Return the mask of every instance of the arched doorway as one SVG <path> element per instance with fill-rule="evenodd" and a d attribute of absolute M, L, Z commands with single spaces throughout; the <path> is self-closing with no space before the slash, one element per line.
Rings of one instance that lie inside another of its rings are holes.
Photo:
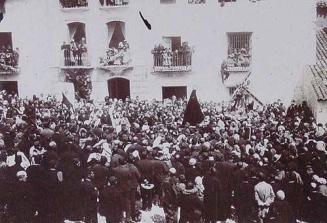
<path fill-rule="evenodd" d="M 111 98 L 115 98 L 124 100 L 127 98 L 125 97 L 130 97 L 130 82 L 128 79 L 120 78 L 113 78 L 109 80 L 108 81 L 108 87 L 109 97 Z"/>

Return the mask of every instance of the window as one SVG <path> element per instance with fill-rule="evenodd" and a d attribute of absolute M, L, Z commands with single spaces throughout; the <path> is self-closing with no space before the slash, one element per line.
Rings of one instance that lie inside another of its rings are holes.
<path fill-rule="evenodd" d="M 163 4 L 172 4 L 176 3 L 176 0 L 160 0 L 160 3 Z"/>
<path fill-rule="evenodd" d="M 188 3 L 191 4 L 205 4 L 206 2 L 206 0 L 188 0 Z"/>
<path fill-rule="evenodd" d="M 87 0 L 59 0 L 62 7 L 65 8 L 71 8 L 86 7 L 88 6 L 88 4 Z"/>
<path fill-rule="evenodd" d="M 15 70 L 18 66 L 19 55 L 18 48 L 13 49 L 12 40 L 12 34 L 9 32 L 0 32 L 0 72 L 8 72 L 15 71 Z"/>
<path fill-rule="evenodd" d="M 62 53 L 63 51 L 64 61 L 64 66 L 87 66 L 88 64 L 88 58 L 86 41 L 85 24 L 83 23 L 78 22 L 68 23 L 69 42 L 64 41 L 61 47 Z"/>
<path fill-rule="evenodd" d="M 171 49 L 173 52 L 180 49 L 181 45 L 181 37 L 163 37 L 164 46 L 167 48 Z"/>
<path fill-rule="evenodd" d="M 229 93 L 231 97 L 232 96 L 236 90 L 236 87 L 231 87 L 227 89 L 229 89 Z"/>
<path fill-rule="evenodd" d="M 244 49 L 248 51 L 246 52 L 250 52 L 251 47 L 250 42 L 251 44 L 251 37 L 252 33 L 250 32 L 231 32 L 233 33 L 228 33 L 228 54 L 234 53 L 237 49 L 237 51 L 241 51 L 241 49 Z"/>
<path fill-rule="evenodd" d="M 127 5 L 129 4 L 129 0 L 99 0 L 102 7 L 103 6 L 118 6 Z"/>
<path fill-rule="evenodd" d="M 250 32 L 230 32 L 232 33 L 227 33 L 228 37 L 228 50 L 227 65 L 228 69 L 245 70 L 249 69 L 251 62 L 251 39 L 252 33 Z"/>
<path fill-rule="evenodd" d="M 86 41 L 85 24 L 83 23 L 76 22 L 68 24 L 69 33 L 70 41 L 75 41 L 77 43 L 81 42 L 82 39 L 85 39 Z"/>
<path fill-rule="evenodd" d="M 123 22 L 118 21 L 115 21 L 107 23 L 108 31 L 108 42 L 109 48 L 116 48 L 116 50 L 119 46 L 119 43 L 123 43 L 125 39 L 125 23 Z"/>
<path fill-rule="evenodd" d="M 106 51 L 106 56 L 101 58 L 100 59 L 100 63 L 102 66 L 121 65 L 127 65 L 131 62 L 131 58 L 130 54 L 129 45 L 126 39 L 125 27 L 125 23 L 120 21 L 114 21 L 107 23 L 108 31 L 108 43 Z"/>

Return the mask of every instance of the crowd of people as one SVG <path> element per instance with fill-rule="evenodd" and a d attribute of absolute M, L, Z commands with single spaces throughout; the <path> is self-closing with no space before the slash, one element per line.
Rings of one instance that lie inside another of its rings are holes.
<path fill-rule="evenodd" d="M 63 53 L 64 59 L 64 66 L 85 66 L 89 65 L 88 58 L 87 50 L 87 46 L 85 37 L 82 37 L 80 41 L 75 41 L 73 38 L 70 43 L 63 42 L 61 49 Z"/>
<path fill-rule="evenodd" d="M 107 97 L 102 102 L 90 101 L 81 101 L 72 108 L 67 107 L 54 97 L 24 99 L 1 91 L 0 96 L 1 124 L 0 129 L 0 221 L 17 223 L 28 222 L 61 222 L 65 219 L 90 223 L 97 222 L 97 212 L 106 217 L 108 223 L 139 222 L 141 210 L 148 211 L 155 206 L 163 207 L 165 215 L 165 222 L 170 223 L 225 221 L 230 218 L 237 222 L 279 222 L 291 223 L 300 220 L 317 223 L 327 221 L 326 209 L 327 199 L 326 126 L 316 122 L 306 104 L 292 105 L 286 109 L 281 102 L 244 110 L 228 111 L 223 103 L 200 102 L 204 118 L 200 124 L 192 126 L 187 123 L 183 126 L 183 115 L 187 101 L 173 99 L 164 103 L 156 101 L 145 101 L 138 99 L 114 100 Z"/>
<path fill-rule="evenodd" d="M 128 5 L 129 1 L 130 0 L 99 0 L 102 7 L 103 6 L 115 6 L 124 5 Z"/>
<path fill-rule="evenodd" d="M 244 48 L 240 49 L 240 50 L 235 48 L 233 52 L 228 55 L 227 62 L 227 66 L 230 67 L 248 67 L 250 64 L 250 59 L 251 57 L 247 50 Z"/>
<path fill-rule="evenodd" d="M 131 61 L 130 50 L 128 42 L 125 39 L 123 42 L 119 42 L 118 47 L 119 48 L 112 47 L 107 50 L 106 55 L 107 55 L 106 58 L 100 58 L 100 65 L 104 66 L 119 65 L 128 65 Z"/>
<path fill-rule="evenodd" d="M 88 1 L 86 0 L 60 0 L 60 2 L 62 6 L 62 7 L 67 8 L 83 7 L 87 7 L 88 5 Z"/>
<path fill-rule="evenodd" d="M 19 55 L 19 51 L 17 47 L 14 51 L 10 45 L 6 46 L 4 45 L 0 47 L 0 69 L 3 70 L 8 70 L 14 68 L 16 68 L 18 65 Z"/>

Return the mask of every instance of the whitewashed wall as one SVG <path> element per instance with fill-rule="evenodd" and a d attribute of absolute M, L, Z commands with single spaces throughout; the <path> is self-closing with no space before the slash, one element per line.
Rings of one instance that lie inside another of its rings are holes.
<path fill-rule="evenodd" d="M 315 53 L 315 33 L 314 29 L 315 11 L 315 4 L 309 1 L 287 0 L 268 0 L 252 3 L 247 0 L 239 0 L 235 3 L 229 3 L 224 7 L 220 7 L 217 1 L 209 1 L 204 5 L 189 5 L 186 0 L 177 0 L 177 4 L 161 5 L 159 0 L 131 0 L 129 7 L 116 9 L 104 10 L 99 9 L 99 2 L 95 0 L 89 0 L 89 8 L 85 11 L 61 11 L 57 0 L 11 0 L 6 3 L 7 12 L 4 20 L 0 25 L 0 32 L 13 32 L 13 45 L 20 48 L 20 59 L 21 73 L 10 79 L 18 80 L 20 95 L 27 95 L 43 93 L 60 93 L 63 85 L 59 67 L 61 55 L 60 47 L 63 41 L 68 41 L 68 32 L 67 23 L 74 22 L 84 22 L 86 26 L 86 37 L 92 64 L 93 98 L 103 98 L 108 92 L 106 80 L 113 76 L 98 69 L 98 57 L 104 56 L 108 39 L 106 23 L 115 20 L 124 21 L 126 25 L 126 35 L 131 47 L 134 69 L 123 76 L 131 81 L 131 97 L 139 96 L 143 98 L 162 98 L 162 86 L 188 86 L 188 95 L 193 88 L 197 89 L 198 97 L 205 100 L 222 100 L 228 98 L 228 92 L 221 82 L 220 71 L 221 61 L 226 58 L 227 50 L 227 39 L 226 32 L 253 32 L 252 41 L 253 71 L 251 77 L 251 89 L 264 103 L 280 98 L 286 103 L 292 98 L 296 84 L 301 76 L 304 65 L 314 63 Z M 185 74 L 178 74 L 166 75 L 162 73 L 151 73 L 153 62 L 151 50 L 154 46 L 162 41 L 162 36 L 181 36 L 183 41 L 188 41 L 194 48 L 195 52 L 193 56 L 192 71 Z M 153 29 L 148 31 L 138 15 L 139 10 L 151 24 Z"/>

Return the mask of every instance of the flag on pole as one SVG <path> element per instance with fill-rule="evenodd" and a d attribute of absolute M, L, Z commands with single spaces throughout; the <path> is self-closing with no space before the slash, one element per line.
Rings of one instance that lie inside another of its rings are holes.
<path fill-rule="evenodd" d="M 192 92 L 189 100 L 184 114 L 183 124 L 184 126 L 187 122 L 192 125 L 195 125 L 202 122 L 204 118 L 204 116 L 201 110 L 200 105 L 197 98 L 196 94 L 196 90 L 193 90 Z"/>
<path fill-rule="evenodd" d="M 68 107 L 66 108 L 73 109 L 73 105 L 69 100 L 63 92 L 62 95 L 62 104 L 64 104 L 66 106 Z"/>

